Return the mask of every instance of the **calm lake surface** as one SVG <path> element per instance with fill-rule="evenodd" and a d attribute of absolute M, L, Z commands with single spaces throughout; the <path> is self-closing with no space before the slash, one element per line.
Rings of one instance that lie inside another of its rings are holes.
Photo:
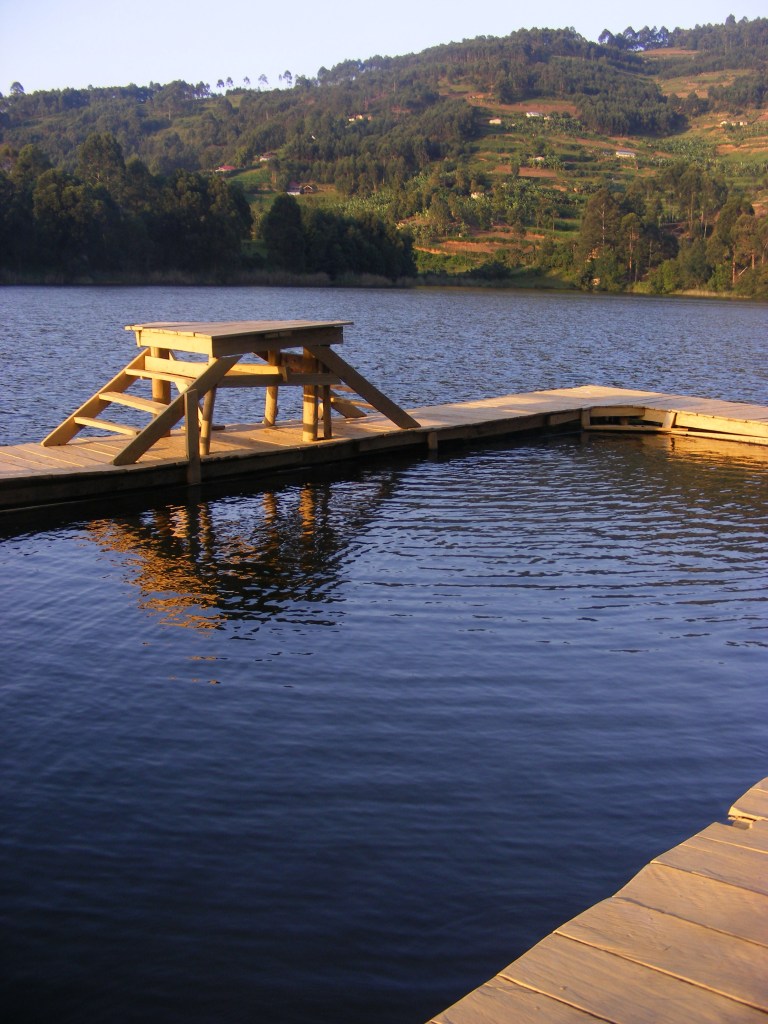
<path fill-rule="evenodd" d="M 726 814 L 731 801 L 767 773 L 768 585 L 768 453 L 756 447 L 594 435 L 476 447 L 430 459 L 385 460 L 258 488 L 247 483 L 194 500 L 156 498 L 152 506 L 0 520 L 0 579 L 3 613 L 0 737 L 0 903 L 3 1017 L 14 1022 L 419 1024 L 482 982 L 567 918 L 610 895 L 654 856 Z M 129 359 L 134 341 L 122 325 L 146 320 L 346 319 L 345 356 L 406 407 L 591 382 L 768 403 L 765 306 L 717 302 L 486 292 L 207 288 L 3 288 L 0 444 L 39 439 Z"/>

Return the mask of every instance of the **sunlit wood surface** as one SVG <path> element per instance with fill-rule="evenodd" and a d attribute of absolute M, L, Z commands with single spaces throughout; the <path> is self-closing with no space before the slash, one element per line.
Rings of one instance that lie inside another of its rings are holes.
<path fill-rule="evenodd" d="M 211 433 L 208 453 L 200 459 L 202 480 L 218 480 L 363 457 L 378 452 L 436 450 L 444 443 L 472 441 L 561 428 L 663 434 L 768 446 L 768 406 L 591 385 L 581 387 L 534 392 L 407 410 L 407 415 L 419 426 L 402 429 L 386 414 L 368 409 L 366 415 L 347 418 L 334 414 L 332 437 L 307 440 L 306 421 L 232 424 Z M 47 446 L 33 442 L 0 448 L 0 509 L 107 496 L 153 487 L 184 486 L 189 482 L 187 435 L 182 427 L 154 440 L 134 465 L 113 465 L 116 455 L 125 449 L 125 437 L 74 437 L 66 443 Z"/>
<path fill-rule="evenodd" d="M 719 1024 L 765 1022 L 768 1017 L 768 778 L 739 798 L 730 810 L 731 824 L 716 823 L 654 860 L 614 896 L 569 921 L 486 983 L 431 1020 L 430 1024 L 584 1024 L 607 1020 L 616 1024 Z"/>

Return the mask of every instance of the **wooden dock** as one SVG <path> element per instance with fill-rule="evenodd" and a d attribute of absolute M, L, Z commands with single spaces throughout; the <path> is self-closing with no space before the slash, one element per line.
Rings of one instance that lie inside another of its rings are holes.
<path fill-rule="evenodd" d="M 736 441 L 768 447 L 768 407 L 596 385 L 519 394 L 406 410 L 387 397 L 340 356 L 336 348 L 343 342 L 344 321 L 250 321 L 228 323 L 154 323 L 129 325 L 139 348 L 138 354 L 40 442 L 0 447 L 0 511 L 124 495 L 156 488 L 168 489 L 238 478 L 256 479 L 281 471 L 399 451 L 434 451 L 445 444 L 555 431 L 624 431 Z M 264 403 L 261 421 L 217 426 L 213 418 L 216 393 L 225 388 L 249 389 Z M 302 420 L 278 422 L 278 401 L 285 388 L 301 389 Z M 103 416 L 117 408 L 120 421 Z"/>
<path fill-rule="evenodd" d="M 715 823 L 673 849 L 657 857 L 615 895 L 568 922 L 486 983 L 437 1016 L 429 1024 L 589 1024 L 596 1021 L 628 1024 L 765 1024 L 768 1019 L 768 779 L 764 779 L 733 804 L 729 812 L 730 824 Z"/>
<path fill-rule="evenodd" d="M 242 478 L 254 480 L 275 472 L 367 457 L 376 453 L 436 451 L 441 445 L 563 430 L 624 431 L 735 441 L 768 446 L 768 407 L 659 393 L 588 385 L 581 387 L 534 392 L 461 403 L 408 409 L 418 426 L 399 429 L 383 414 L 373 411 L 361 418 L 334 420 L 333 437 L 307 441 L 303 422 L 229 424 L 211 432 L 209 451 L 201 458 L 198 479 L 190 478 L 187 435 L 183 427 L 157 439 L 135 464 L 115 465 L 114 460 L 125 447 L 125 440 L 111 437 L 78 437 L 60 446 L 45 446 L 36 442 L 0 447 L 0 510 L 116 496 L 156 488 L 183 487 L 191 483 Z"/>

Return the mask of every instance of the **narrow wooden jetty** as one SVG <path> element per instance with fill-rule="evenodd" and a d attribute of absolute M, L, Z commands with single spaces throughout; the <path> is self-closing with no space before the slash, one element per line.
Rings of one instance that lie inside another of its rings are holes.
<path fill-rule="evenodd" d="M 0 511 L 118 495 L 154 488 L 170 488 L 234 478 L 256 478 L 277 471 L 364 457 L 377 452 L 435 450 L 444 444 L 555 430 L 616 431 L 689 436 L 768 445 L 768 406 L 591 385 L 404 410 L 343 359 L 335 347 L 342 343 L 345 321 L 250 321 L 229 323 L 153 323 L 129 325 L 139 348 L 138 354 L 40 442 L 0 447 Z M 215 425 L 214 410 L 217 391 L 228 388 L 253 389 L 264 407 L 257 422 Z M 302 419 L 278 422 L 279 394 L 285 389 L 301 389 Z"/>
<path fill-rule="evenodd" d="M 615 895 L 568 922 L 486 983 L 434 1018 L 429 1024 L 585 1024 L 608 1021 L 619 1024 L 764 1024 L 768 1018 L 768 777 L 744 794 L 729 810 L 730 824 L 714 823 L 673 849 L 657 857 Z"/>

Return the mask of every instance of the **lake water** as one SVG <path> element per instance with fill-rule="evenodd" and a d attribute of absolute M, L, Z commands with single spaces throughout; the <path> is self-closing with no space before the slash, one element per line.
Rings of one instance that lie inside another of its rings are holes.
<path fill-rule="evenodd" d="M 0 915 L 3 933 L 2 1006 L 13 1022 L 223 1022 L 419 1024 L 490 976 L 563 921 L 619 888 L 652 857 L 724 815 L 732 801 L 766 772 L 768 643 L 768 454 L 764 449 L 631 437 L 589 437 L 479 446 L 435 458 L 383 460 L 258 487 L 245 484 L 193 500 L 0 521 L 0 578 L 3 612 L 0 742 Z M 765 307 L 730 303 L 495 292 L 130 288 L 4 288 L 2 302 L 1 443 L 38 439 L 126 361 L 134 343 L 121 326 L 140 321 L 276 318 L 349 319 L 344 355 L 387 393 L 406 406 L 593 382 L 768 403 Z"/>

